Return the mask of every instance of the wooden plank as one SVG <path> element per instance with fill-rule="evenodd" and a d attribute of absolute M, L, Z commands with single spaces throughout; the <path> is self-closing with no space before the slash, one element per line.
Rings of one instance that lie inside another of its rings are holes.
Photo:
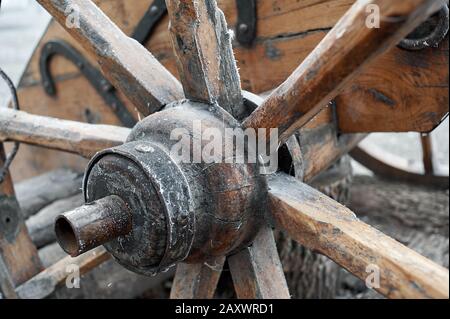
<path fill-rule="evenodd" d="M 14 189 L 9 171 L 4 180 L 0 185 L 0 205 L 2 205 L 0 218 L 2 218 L 0 224 L 2 228 L 0 232 L 0 267 L 2 267 L 0 275 L 0 286 L 6 297 L 15 298 L 15 293 L 10 289 L 24 282 L 33 276 L 41 270 L 41 265 L 36 247 L 33 245 L 21 216 L 20 208 L 15 198 Z M 0 167 L 3 167 L 5 156 L 3 145 L 4 144 L 0 143 Z"/>
<path fill-rule="evenodd" d="M 33 115 L 20 111 L 16 111 L 9 109 L 4 109 L 0 114 L 0 141 L 15 141 L 27 144 L 35 145 L 77 154 L 89 158 L 100 150 L 123 144 L 129 134 L 130 129 L 105 125 L 98 125 L 88 124 Z"/>
<path fill-rule="evenodd" d="M 449 298 L 449 271 L 408 248 L 359 220 L 350 210 L 314 189 L 285 174 L 278 174 L 269 178 L 269 188 L 270 210 L 278 228 L 284 231 L 295 240 L 304 246 L 327 256 L 365 282 L 371 271 L 379 271 L 379 285 L 372 288 L 389 298 Z"/>
<path fill-rule="evenodd" d="M 67 257 L 46 269 L 32 278 L 16 289 L 20 298 L 27 299 L 42 299 L 48 296 L 55 291 L 58 286 L 65 282 L 68 276 L 73 273 L 68 271 L 68 267 L 74 265 L 78 267 L 80 275 L 84 274 L 106 261 L 110 259 L 110 256 L 103 247 L 99 247 L 76 258 Z"/>
<path fill-rule="evenodd" d="M 37 0 L 76 40 L 80 42 L 89 53 L 95 57 L 100 66 L 105 77 L 128 97 L 142 114 L 147 115 L 159 110 L 165 105 L 173 101 L 183 99 L 182 89 L 178 81 L 140 44 L 127 36 L 90 0 L 76 1 L 71 0 L 65 1 Z M 67 22 L 67 12 L 77 15 L 80 27 L 71 27 Z"/>
<path fill-rule="evenodd" d="M 261 128 L 279 128 L 279 140 L 284 143 L 291 135 L 305 124 L 342 91 L 359 73 L 363 67 L 394 46 L 430 15 L 439 9 L 442 3 L 434 0 L 416 0 L 397 2 L 383 0 L 361 1 L 356 2 L 352 7 L 285 82 L 273 92 L 259 108 L 248 118 L 244 122 L 244 127 Z M 368 18 L 367 5 L 378 5 L 382 17 L 406 17 L 401 19 L 385 19 L 380 22 L 380 28 L 368 28 L 366 24 Z"/>
<path fill-rule="evenodd" d="M 233 280 L 234 285 L 238 298 L 243 299 L 290 299 L 289 292 L 274 238 L 272 229 L 268 227 L 264 227 L 257 236 L 251 246 L 236 254 L 228 257 L 228 262 Z"/>
<path fill-rule="evenodd" d="M 219 10 L 215 0 L 201 2 L 192 0 L 186 1 L 166 0 L 170 21 L 170 30 L 172 38 L 172 43 L 176 54 L 179 73 L 186 97 L 192 100 L 204 102 L 212 104 L 217 103 L 236 118 L 242 120 L 245 116 L 239 75 L 231 43 L 231 36 L 223 12 Z"/>
<path fill-rule="evenodd" d="M 413 52 L 395 48 L 388 54 L 383 55 L 361 73 L 336 100 L 337 108 L 336 112 L 341 132 L 346 133 L 381 132 L 408 132 L 412 131 L 427 133 L 436 128 L 448 114 L 449 110 L 449 42 L 447 36 L 438 48 L 430 48 Z"/>
<path fill-rule="evenodd" d="M 217 286 L 223 267 L 225 261 L 225 257 L 219 257 L 221 258 L 214 259 L 203 264 L 190 264 L 180 263 L 177 268 L 171 291 L 170 298 L 173 299 L 210 299 L 214 297 Z"/>

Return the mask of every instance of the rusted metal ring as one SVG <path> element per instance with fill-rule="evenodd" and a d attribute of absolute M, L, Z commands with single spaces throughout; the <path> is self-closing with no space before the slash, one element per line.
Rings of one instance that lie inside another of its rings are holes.
<path fill-rule="evenodd" d="M 438 47 L 441 42 L 445 37 L 449 29 L 449 9 L 447 5 L 444 5 L 441 10 L 436 13 L 438 22 L 434 29 L 427 35 L 423 37 L 417 38 L 412 38 L 411 36 L 422 29 L 427 27 L 426 22 L 420 26 L 411 34 L 401 41 L 398 45 L 402 49 L 414 51 L 421 50 L 430 47 Z"/>

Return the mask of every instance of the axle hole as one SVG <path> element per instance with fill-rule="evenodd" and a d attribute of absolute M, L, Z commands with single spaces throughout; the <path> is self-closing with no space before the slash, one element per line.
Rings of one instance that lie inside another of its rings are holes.
<path fill-rule="evenodd" d="M 76 256 L 78 253 L 78 245 L 77 240 L 74 229 L 67 219 L 62 216 L 58 217 L 55 223 L 55 231 L 57 240 L 59 244 L 63 249 L 66 252 L 72 256 Z"/>

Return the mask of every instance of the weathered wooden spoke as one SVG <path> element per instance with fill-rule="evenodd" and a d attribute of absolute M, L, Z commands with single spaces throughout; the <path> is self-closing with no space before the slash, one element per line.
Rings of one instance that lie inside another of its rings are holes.
<path fill-rule="evenodd" d="M 220 257 L 208 261 L 202 264 L 186 264 L 182 263 L 178 265 L 171 290 L 170 299 L 210 299 L 214 297 L 217 286 L 223 267 L 225 261 L 225 257 Z"/>
<path fill-rule="evenodd" d="M 103 247 L 99 247 L 81 256 L 74 258 L 69 256 L 63 259 L 39 273 L 23 284 L 19 286 L 16 290 L 19 298 L 24 299 L 42 299 L 47 297 L 56 291 L 57 287 L 65 283 L 68 278 L 72 273 L 72 271 L 79 271 L 80 276 L 88 272 L 111 258 L 110 256 Z M 67 269 L 71 269 L 70 273 Z"/>
<path fill-rule="evenodd" d="M 422 151 L 422 159 L 424 171 L 426 175 L 432 175 L 435 173 L 436 169 L 436 165 L 434 156 L 435 156 L 433 147 L 433 143 L 431 135 L 427 134 L 420 136 Z"/>
<path fill-rule="evenodd" d="M 333 99 L 360 73 L 362 69 L 377 57 L 395 45 L 430 15 L 442 6 L 441 1 L 420 0 L 414 1 L 396 1 L 375 0 L 371 1 L 357 1 L 352 7 L 285 82 L 273 92 L 259 108 L 244 122 L 244 126 L 256 128 L 279 128 L 279 138 L 281 142 L 286 142 L 287 138 L 304 125 Z M 378 7 L 383 18 L 379 28 L 373 28 L 367 27 L 368 16 L 367 6 L 371 4 Z"/>
<path fill-rule="evenodd" d="M 228 261 L 238 299 L 289 299 L 290 295 L 278 253 L 272 229 L 268 227 L 263 227 L 255 239 L 251 246 L 236 254 L 229 257 Z"/>
<path fill-rule="evenodd" d="M 170 0 L 166 1 L 170 19 L 170 28 L 174 50 L 177 57 L 178 68 L 186 97 L 192 100 L 214 104 L 216 103 L 226 110 L 236 118 L 241 120 L 245 116 L 239 76 L 231 44 L 231 37 L 222 11 L 217 8 L 216 0 L 206 1 L 182 1 Z"/>
<path fill-rule="evenodd" d="M 272 214 L 277 226 L 303 245 L 327 256 L 363 280 L 367 279 L 371 271 L 379 272 L 379 286 L 373 286 L 374 289 L 390 298 L 449 298 L 449 274 L 448 270 L 434 263 L 359 220 L 353 212 L 312 188 L 285 174 L 280 174 L 269 178 L 270 189 L 269 194 Z"/>
<path fill-rule="evenodd" d="M 136 41 L 126 36 L 91 0 L 74 1 L 70 0 L 59 1 L 55 0 L 37 0 L 89 53 L 95 57 L 99 64 L 105 77 L 118 89 L 122 91 L 134 104 L 134 105 L 144 116 L 159 110 L 164 106 L 169 103 L 183 98 L 182 88 L 179 83 L 158 61 L 155 57 Z M 69 18 L 67 13 L 73 13 L 73 23 L 67 23 Z"/>
<path fill-rule="evenodd" d="M 96 125 L 64 120 L 29 114 L 25 112 L 8 109 L 4 109 L 0 114 L 0 141 L 14 141 L 32 145 L 36 145 L 52 149 L 78 154 L 84 157 L 90 158 L 99 151 L 107 148 L 123 144 L 130 132 L 130 129 L 115 126 L 103 125 Z"/>

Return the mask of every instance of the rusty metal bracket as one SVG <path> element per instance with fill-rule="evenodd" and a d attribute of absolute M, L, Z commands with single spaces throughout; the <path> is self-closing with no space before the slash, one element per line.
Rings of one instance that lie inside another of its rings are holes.
<path fill-rule="evenodd" d="M 136 40 L 143 45 L 148 40 L 157 24 L 167 12 L 167 8 L 164 0 L 155 0 L 150 6 L 146 13 L 137 26 L 132 36 Z"/>
<path fill-rule="evenodd" d="M 251 46 L 256 38 L 257 22 L 257 9 L 256 0 L 250 0 L 244 1 L 240 0 L 236 0 L 236 4 L 237 8 L 238 18 L 236 26 L 236 38 L 239 43 L 244 46 Z"/>
<path fill-rule="evenodd" d="M 52 58 L 57 55 L 63 56 L 75 64 L 80 71 L 102 97 L 107 105 L 110 106 L 125 127 L 133 127 L 136 123 L 136 121 L 123 103 L 118 97 L 115 89 L 109 81 L 104 77 L 100 71 L 91 64 L 89 62 L 82 54 L 65 41 L 59 40 L 50 41 L 43 46 L 40 58 L 40 69 L 41 77 L 45 90 L 48 95 L 53 96 L 56 94 L 56 90 L 55 83 L 50 71 L 50 63 Z"/>
<path fill-rule="evenodd" d="M 444 5 L 436 14 L 431 17 L 398 44 L 400 48 L 407 50 L 415 51 L 424 49 L 430 47 L 438 47 L 441 42 L 445 37 L 449 29 L 449 9 L 447 5 Z M 436 21 L 436 25 L 433 25 L 432 21 Z"/>

